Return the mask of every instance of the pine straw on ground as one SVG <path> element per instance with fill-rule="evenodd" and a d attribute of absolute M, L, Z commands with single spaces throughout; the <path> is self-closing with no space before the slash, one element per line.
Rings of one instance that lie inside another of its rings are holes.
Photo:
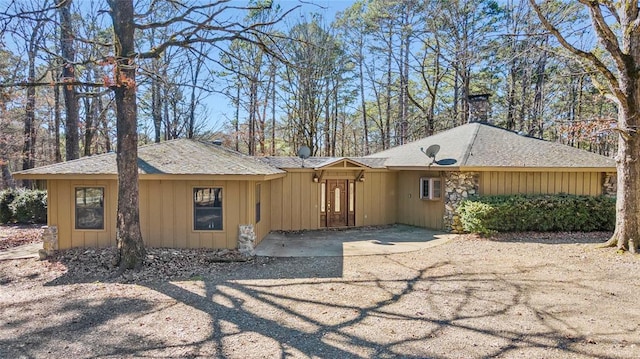
<path fill-rule="evenodd" d="M 5 250 L 14 247 L 33 243 L 37 243 L 42 241 L 41 235 L 42 231 L 40 224 L 35 224 L 31 225 L 0 225 L 0 250 Z"/>
<path fill-rule="evenodd" d="M 444 245 L 419 251 L 381 256 L 304 258 L 258 258 L 245 262 L 222 263 L 210 260 L 215 254 L 205 251 L 157 250 L 139 275 L 113 277 L 109 266 L 110 250 L 66 251 L 49 261 L 21 260 L 0 262 L 0 357 L 131 358 L 135 357 L 322 358 L 637 358 L 640 351 L 640 307 L 636 304 L 640 293 L 640 257 L 594 247 L 608 238 L 608 233 L 570 234 L 543 234 L 519 233 L 486 238 L 464 235 Z"/>

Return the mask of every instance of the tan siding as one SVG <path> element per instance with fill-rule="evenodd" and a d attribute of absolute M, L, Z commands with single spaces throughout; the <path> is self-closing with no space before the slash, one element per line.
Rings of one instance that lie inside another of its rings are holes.
<path fill-rule="evenodd" d="M 184 181 L 176 181 L 172 183 L 174 189 L 172 194 L 176 209 L 184 209 L 182 210 L 174 210 L 174 237 L 171 242 L 173 246 L 177 246 L 177 243 L 186 243 L 187 238 L 189 238 L 189 232 L 193 225 L 193 218 L 189 213 L 193 211 L 193 206 L 192 202 L 193 194 L 192 188 Z M 211 248 L 213 247 L 210 243 L 203 243 L 200 247 Z"/>
<path fill-rule="evenodd" d="M 255 224 L 255 181 L 184 181 L 146 180 L 140 182 L 140 214 L 142 235 L 146 245 L 150 247 L 203 248 L 236 248 L 239 224 Z M 50 203 L 48 210 L 48 224 L 59 228 L 59 248 L 64 249 L 74 247 L 114 246 L 116 242 L 115 234 L 117 201 L 117 181 L 61 180 L 50 180 L 48 184 Z M 74 188 L 78 186 L 101 186 L 105 188 L 105 230 L 74 230 Z M 222 231 L 193 231 L 193 214 L 192 191 L 193 187 L 223 187 L 223 207 L 224 227 Z M 271 182 L 262 182 L 262 221 L 256 228 L 260 241 L 270 230 L 273 204 L 270 192 Z"/>
<path fill-rule="evenodd" d="M 319 190 L 320 184 L 313 181 L 313 172 L 291 172 L 285 177 L 270 182 L 271 194 L 270 202 L 271 230 L 286 230 L 319 229 Z"/>
<path fill-rule="evenodd" d="M 82 243 L 73 243 L 72 238 L 74 209 L 72 208 L 73 202 L 73 194 L 71 190 L 71 183 L 68 181 L 59 181 L 58 192 L 59 196 L 58 201 L 58 220 L 57 227 L 58 225 L 59 245 L 59 249 L 64 249 L 81 246 L 84 244 Z"/>
<path fill-rule="evenodd" d="M 366 193 L 366 189 L 363 182 L 355 182 L 356 196 L 356 200 L 355 211 L 356 209 L 355 218 L 356 226 L 362 226 L 366 225 L 367 221 L 364 216 L 365 214 L 365 199 L 369 197 Z M 317 193 L 320 194 L 320 189 L 318 189 Z"/>
<path fill-rule="evenodd" d="M 271 186 L 272 182 L 268 181 L 266 182 L 258 182 L 261 186 L 261 218 L 260 222 L 256 223 L 255 228 L 257 243 L 260 243 L 264 237 L 268 234 L 271 228 L 271 220 L 272 216 L 271 205 Z M 255 212 L 253 215 L 255 221 Z M 254 188 L 254 194 L 255 192 L 255 186 Z M 254 208 L 255 206 L 255 200 L 254 203 Z"/>
<path fill-rule="evenodd" d="M 504 177 L 498 172 L 482 172 L 480 180 L 480 193 L 484 195 L 511 194 L 520 193 L 524 194 L 543 193 L 565 193 L 581 195 L 600 195 L 602 190 L 600 181 L 601 175 L 599 172 L 504 172 Z"/>
<path fill-rule="evenodd" d="M 286 177 L 275 180 L 270 182 L 271 192 L 270 204 L 271 214 L 271 230 L 287 230 L 316 229 L 320 228 L 320 183 L 313 182 L 313 172 L 309 171 L 289 172 Z M 395 181 L 387 178 L 394 178 L 395 174 L 384 172 L 368 172 L 365 176 L 365 182 L 356 182 L 356 226 L 386 224 L 395 223 Z M 355 179 L 359 171 L 324 172 L 323 179 Z"/>
<path fill-rule="evenodd" d="M 420 199 L 420 177 L 438 177 L 441 175 L 437 172 L 406 172 L 398 173 L 397 188 L 398 195 L 397 204 L 398 207 L 397 212 L 398 213 L 397 222 L 399 223 L 435 229 L 443 229 L 444 204 L 443 200 L 434 201 L 424 200 Z"/>
<path fill-rule="evenodd" d="M 541 172 L 543 173 L 540 173 L 540 193 L 549 193 L 548 191 L 549 185 L 548 187 L 549 177 L 549 173 L 545 172 Z"/>
<path fill-rule="evenodd" d="M 74 247 L 103 247 L 115 245 L 115 214 L 110 212 L 115 211 L 117 194 L 113 196 L 108 195 L 113 191 L 115 181 L 65 180 L 49 180 L 47 185 L 48 189 L 48 225 L 58 227 L 58 245 L 60 249 L 66 249 Z M 105 230 L 75 230 L 75 188 L 79 186 L 97 186 L 105 188 L 105 200 L 104 217 Z"/>

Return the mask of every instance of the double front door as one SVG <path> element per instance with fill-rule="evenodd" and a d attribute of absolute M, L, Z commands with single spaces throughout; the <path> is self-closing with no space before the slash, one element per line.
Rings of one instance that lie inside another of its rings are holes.
<path fill-rule="evenodd" d="M 355 184 L 353 180 L 338 179 L 336 180 L 326 180 L 321 183 L 321 209 L 320 218 L 322 227 L 338 227 L 355 226 Z"/>

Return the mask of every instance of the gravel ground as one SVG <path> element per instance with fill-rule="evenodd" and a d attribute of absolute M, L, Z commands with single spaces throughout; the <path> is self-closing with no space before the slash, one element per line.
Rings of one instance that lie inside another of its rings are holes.
<path fill-rule="evenodd" d="M 132 357 L 187 358 L 203 357 L 242 358 L 636 358 L 640 357 L 640 256 L 616 253 L 614 249 L 594 249 L 608 234 L 513 234 L 487 240 L 463 235 L 444 245 L 420 251 L 382 256 L 303 258 L 258 258 L 245 262 L 220 263 L 218 259 L 234 258 L 233 252 L 155 250 L 142 272 L 115 277 L 109 263 L 113 250 L 69 251 L 47 261 L 17 260 L 0 262 L 0 358 L 128 358 Z"/>

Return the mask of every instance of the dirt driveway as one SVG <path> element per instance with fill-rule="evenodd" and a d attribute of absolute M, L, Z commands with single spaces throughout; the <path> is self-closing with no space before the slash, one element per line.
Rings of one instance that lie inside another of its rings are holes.
<path fill-rule="evenodd" d="M 404 253 L 375 256 L 299 258 L 258 258 L 252 262 L 194 265 L 187 280 L 137 281 L 133 277 L 100 278 L 97 262 L 79 255 L 73 263 L 21 260 L 0 262 L 0 357 L 5 358 L 104 358 L 143 357 L 176 358 L 210 357 L 235 358 L 637 358 L 640 354 L 640 257 L 592 248 L 607 234 L 513 235 L 496 241 L 461 237 L 436 247 Z M 156 270 L 178 264 L 171 262 Z"/>

